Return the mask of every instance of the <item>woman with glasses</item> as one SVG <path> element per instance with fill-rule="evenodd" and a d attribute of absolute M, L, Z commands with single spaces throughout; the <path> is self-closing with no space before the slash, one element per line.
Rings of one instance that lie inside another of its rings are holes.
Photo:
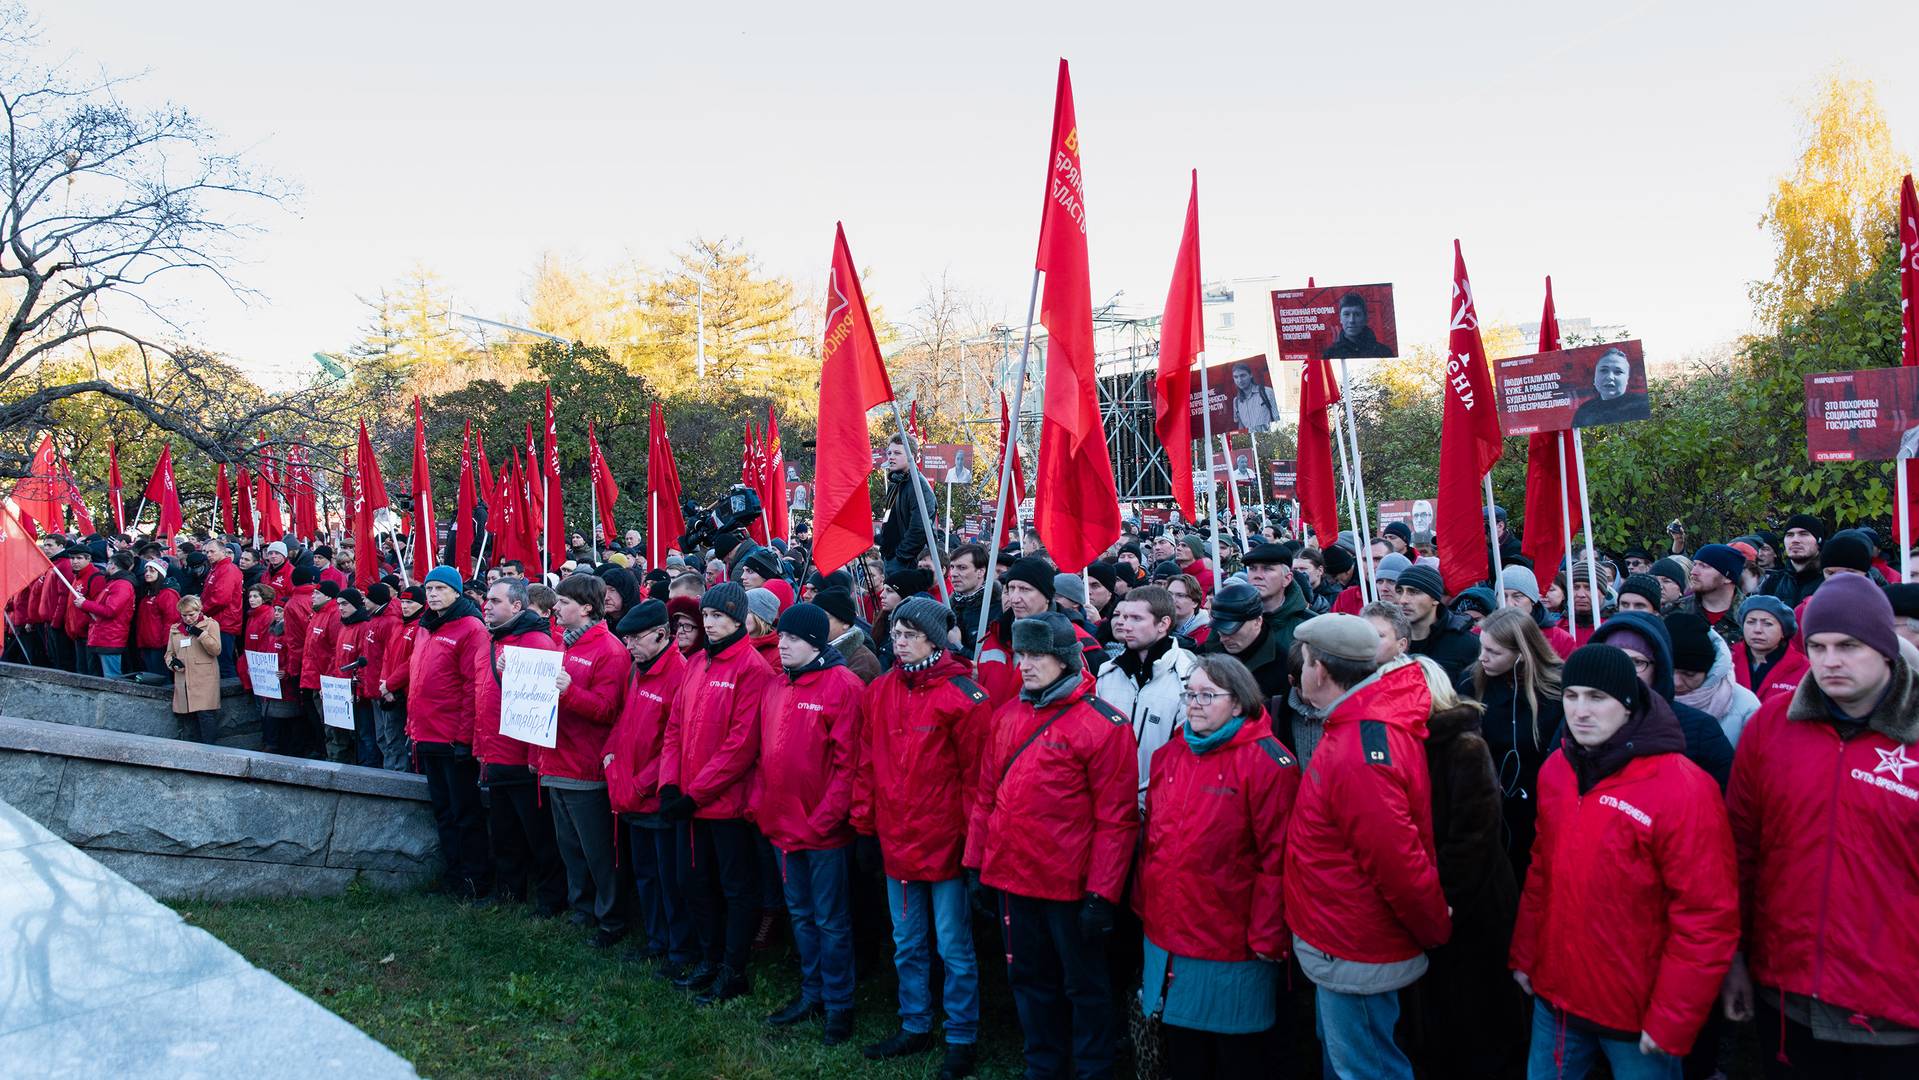
<path fill-rule="evenodd" d="M 1281 873 L 1288 820 L 1301 776 L 1295 757 L 1270 731 L 1257 682 L 1242 662 L 1222 653 L 1200 656 L 1182 694 L 1187 719 L 1179 734 L 1156 752 L 1151 763 L 1136 900 L 1146 930 L 1141 1000 L 1145 1014 L 1161 1013 L 1166 1056 L 1171 1077 L 1246 1077 L 1274 1075 L 1276 996 L 1291 943 L 1283 912 Z"/>
<path fill-rule="evenodd" d="M 1534 842 L 1538 774 L 1556 740 L 1563 716 L 1561 704 L 1561 659 L 1547 641 L 1534 617 L 1508 606 L 1490 614 L 1480 623 L 1480 659 L 1463 674 L 1458 689 L 1484 705 L 1480 729 L 1489 748 L 1502 797 L 1503 841 L 1515 881 L 1523 883 Z"/>

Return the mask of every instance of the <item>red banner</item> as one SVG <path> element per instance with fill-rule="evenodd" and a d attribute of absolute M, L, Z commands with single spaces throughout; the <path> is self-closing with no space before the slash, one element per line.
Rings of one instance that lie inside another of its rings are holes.
<path fill-rule="evenodd" d="M 1805 375 L 1806 428 L 1809 457 L 1815 462 L 1909 459 L 1919 455 L 1919 365 Z"/>
<path fill-rule="evenodd" d="M 1379 503 L 1376 508 L 1377 517 L 1374 523 L 1376 532 L 1395 522 L 1406 524 L 1412 531 L 1414 543 L 1429 543 L 1432 539 L 1435 519 L 1434 500 L 1422 499 L 1418 500 L 1398 500 Z"/>
<path fill-rule="evenodd" d="M 1273 459 L 1269 463 L 1271 490 L 1271 498 L 1278 501 L 1290 501 L 1295 498 L 1297 487 L 1297 467 L 1295 459 Z"/>
<path fill-rule="evenodd" d="M 1226 364 L 1213 362 L 1208 364 L 1206 401 L 1211 411 L 1211 430 L 1214 435 L 1239 431 L 1264 432 L 1280 419 L 1276 394 L 1266 355 L 1260 354 Z M 1197 434 L 1202 431 L 1202 404 L 1198 376 L 1193 376 L 1189 398 L 1191 431 Z"/>
<path fill-rule="evenodd" d="M 1327 359 L 1372 359 L 1397 357 L 1398 347 L 1392 285 L 1388 282 L 1364 285 L 1319 287 L 1274 291 L 1271 295 L 1282 362 Z"/>
<path fill-rule="evenodd" d="M 1642 343 L 1636 340 L 1602 344 L 1502 359 L 1494 363 L 1502 431 L 1507 435 L 1524 435 L 1648 419 L 1650 410 Z"/>

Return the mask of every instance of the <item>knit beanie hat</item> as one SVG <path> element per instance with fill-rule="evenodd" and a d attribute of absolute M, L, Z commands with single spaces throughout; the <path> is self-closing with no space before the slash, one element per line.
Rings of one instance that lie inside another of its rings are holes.
<path fill-rule="evenodd" d="M 886 576 L 885 585 L 893 589 L 903 598 L 928 591 L 933 585 L 932 574 L 915 566 L 894 571 Z"/>
<path fill-rule="evenodd" d="M 748 611 L 746 589 L 731 581 L 718 584 L 707 590 L 700 599 L 700 609 L 705 610 L 714 610 L 743 625 Z"/>
<path fill-rule="evenodd" d="M 1083 608 L 1087 602 L 1083 579 L 1079 574 L 1062 573 L 1055 574 L 1054 583 L 1054 596 L 1058 599 L 1069 601 Z"/>
<path fill-rule="evenodd" d="M 1049 612 L 1036 617 L 1017 620 L 1012 629 L 1012 645 L 1015 653 L 1050 654 L 1060 659 L 1069 673 L 1083 670 L 1083 657 L 1078 639 L 1071 622 L 1061 613 Z"/>
<path fill-rule="evenodd" d="M 1109 592 L 1113 591 L 1118 578 L 1115 566 L 1111 563 L 1102 560 L 1094 562 L 1088 566 L 1087 573 L 1093 580 L 1098 581 Z"/>
<path fill-rule="evenodd" d="M 1205 537 L 1199 533 L 1194 533 L 1186 536 L 1182 542 L 1194 560 L 1202 560 L 1206 558 L 1207 554 Z"/>
<path fill-rule="evenodd" d="M 1823 541 L 1827 534 L 1827 530 L 1823 521 L 1814 515 L 1803 513 L 1797 513 L 1790 516 L 1785 522 L 1782 529 L 1782 534 L 1797 529 L 1802 529 L 1813 535 L 1815 539 Z"/>
<path fill-rule="evenodd" d="M 464 583 L 456 569 L 446 565 L 441 565 L 433 568 L 424 579 L 424 583 L 439 583 L 457 592 L 463 591 Z"/>
<path fill-rule="evenodd" d="M 1717 571 L 1730 581 L 1737 581 L 1746 564 L 1746 557 L 1736 549 L 1727 544 L 1707 544 L 1699 548 L 1694 555 L 1695 562 L 1702 562 Z"/>
<path fill-rule="evenodd" d="M 1822 583 L 1806 606 L 1802 627 L 1804 638 L 1809 642 L 1815 635 L 1833 633 L 1851 636 L 1895 663 L 1899 655 L 1899 639 L 1893 629 L 1894 612 L 1885 592 L 1866 578 L 1858 575 L 1836 575 Z"/>
<path fill-rule="evenodd" d="M 746 600 L 747 610 L 769 626 L 775 626 L 780 616 L 780 606 L 778 596 L 765 588 L 746 589 Z"/>
<path fill-rule="evenodd" d="M 1654 562 L 1649 569 L 1649 574 L 1654 577 L 1672 581 L 1683 591 L 1687 586 L 1687 570 L 1673 557 L 1664 557 Z M 1660 603 L 1656 599 L 1655 604 Z"/>
<path fill-rule="evenodd" d="M 1026 583 L 1038 590 L 1050 602 L 1056 595 L 1055 580 L 1058 570 L 1049 560 L 1035 556 L 1029 556 L 1016 561 L 1008 568 L 1004 580 L 1008 582 L 1017 581 Z"/>
<path fill-rule="evenodd" d="M 1168 559 L 1154 564 L 1151 573 L 1152 580 L 1159 581 L 1168 580 L 1180 576 L 1183 572 L 1182 568 L 1176 561 Z M 1013 579 L 1013 575 L 1009 572 L 1006 578 Z"/>
<path fill-rule="evenodd" d="M 1378 580 L 1397 582 L 1403 572 L 1410 568 L 1413 564 L 1405 556 L 1398 553 L 1389 553 L 1377 562 L 1375 570 L 1375 575 Z"/>
<path fill-rule="evenodd" d="M 1598 690 L 1619 701 L 1630 710 L 1634 706 L 1640 685 L 1633 662 L 1622 650 L 1606 644 L 1589 644 L 1574 651 L 1566 661 L 1562 670 L 1561 683 L 1564 688 L 1584 687 Z"/>
<path fill-rule="evenodd" d="M 281 541 L 275 541 L 265 546 L 265 554 L 278 554 L 284 558 L 289 553 L 286 544 Z"/>
<path fill-rule="evenodd" d="M 1381 531 L 1382 536 L 1396 536 L 1403 542 L 1410 546 L 1413 541 L 1413 535 L 1410 526 L 1404 522 L 1396 521 L 1387 524 Z"/>
<path fill-rule="evenodd" d="M 845 589 L 830 588 L 821 590 L 815 595 L 813 603 L 839 622 L 851 626 L 857 623 L 857 612 L 851 592 Z"/>
<path fill-rule="evenodd" d="M 1444 586 L 1439 572 L 1429 567 L 1416 565 L 1402 571 L 1397 580 L 1398 587 L 1403 591 L 1408 589 L 1426 594 L 1439 603 L 1444 601 Z"/>
<path fill-rule="evenodd" d="M 1691 612 L 1676 612 L 1665 616 L 1664 621 L 1670 637 L 1674 670 L 1704 673 L 1711 670 L 1716 654 L 1711 638 L 1712 628 L 1704 618 Z"/>
<path fill-rule="evenodd" d="M 1536 604 L 1540 603 L 1541 599 L 1537 578 L 1533 570 L 1523 566 L 1511 565 L 1502 568 L 1501 585 L 1503 591 L 1520 593 Z"/>
<path fill-rule="evenodd" d="M 318 580 L 318 572 L 310 565 L 302 565 L 295 568 L 292 573 L 291 582 L 294 586 L 308 585 L 312 584 Z"/>
<path fill-rule="evenodd" d="M 667 624 L 668 616 L 666 605 L 660 601 L 648 599 L 627 610 L 622 616 L 616 628 L 617 635 L 622 637 L 633 636 Z"/>
<path fill-rule="evenodd" d="M 783 634 L 790 634 L 803 640 L 816 649 L 824 650 L 831 637 L 826 612 L 814 604 L 800 602 L 778 616 L 777 631 Z"/>
<path fill-rule="evenodd" d="M 1663 605 L 1663 592 L 1659 578 L 1647 573 L 1628 575 L 1618 590 L 1622 597 L 1627 594 L 1633 594 L 1641 596 L 1656 610 Z"/>
<path fill-rule="evenodd" d="M 341 602 L 358 610 L 366 608 L 366 598 L 357 588 L 346 588 L 339 592 L 337 599 Z"/>
<path fill-rule="evenodd" d="M 1462 614 L 1470 610 L 1476 611 L 1482 615 L 1489 615 L 1498 608 L 1498 600 L 1491 590 L 1483 586 L 1476 586 L 1462 591 L 1456 596 L 1453 605 L 1453 610 Z"/>
<path fill-rule="evenodd" d="M 1742 625 L 1750 614 L 1756 611 L 1769 614 L 1780 624 L 1785 638 L 1790 639 L 1796 635 L 1796 620 L 1791 608 L 1780 599 L 1774 596 L 1761 594 L 1748 597 L 1740 606 L 1737 616 Z M 1919 599 L 1919 586 L 1910 586 L 1915 595 L 1915 599 Z M 1891 590 L 1887 590 L 1890 598 Z"/>
<path fill-rule="evenodd" d="M 342 587 L 336 582 L 332 580 L 320 581 L 316 590 L 330 598 L 339 598 L 342 593 Z"/>
<path fill-rule="evenodd" d="M 954 613 L 947 606 L 932 598 L 920 596 L 908 600 L 899 605 L 893 613 L 893 621 L 896 625 L 903 624 L 918 630 L 928 638 L 936 648 L 945 648 L 948 640 L 948 632 L 954 624 Z"/>
<path fill-rule="evenodd" d="M 1919 584 L 1902 583 L 1889 586 L 1884 590 L 1896 618 L 1919 618 Z M 1791 622 L 1786 622 L 1787 633 L 1790 637 L 1793 632 Z M 1769 596 L 1763 599 L 1774 599 Z"/>
<path fill-rule="evenodd" d="M 392 588 L 383 582 L 377 581 L 369 584 L 365 592 L 366 597 L 373 605 L 383 607 L 392 600 Z"/>
<path fill-rule="evenodd" d="M 423 606 L 425 605 L 425 594 L 424 587 L 418 584 L 404 588 L 400 594 L 402 598 Z"/>
<path fill-rule="evenodd" d="M 1353 554 L 1343 547 L 1336 545 L 1322 550 L 1321 554 L 1326 574 L 1337 576 L 1350 572 L 1356 566 Z"/>
<path fill-rule="evenodd" d="M 1823 544 L 1820 553 L 1821 568 L 1835 568 L 1855 570 L 1863 574 L 1869 572 L 1873 565 L 1873 546 L 1855 531 L 1847 530 L 1835 534 Z"/>

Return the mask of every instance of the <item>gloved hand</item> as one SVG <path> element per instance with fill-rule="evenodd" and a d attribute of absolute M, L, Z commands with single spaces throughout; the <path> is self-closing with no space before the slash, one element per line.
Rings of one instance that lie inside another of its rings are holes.
<path fill-rule="evenodd" d="M 670 820 L 682 820 L 691 819 L 699 807 L 694 799 L 686 795 L 675 785 L 668 785 L 662 789 L 660 811 L 661 816 Z"/>
<path fill-rule="evenodd" d="M 977 914 L 990 919 L 997 919 L 1000 914 L 998 910 L 998 890 L 983 885 L 980 873 L 977 869 L 964 869 L 964 875 L 969 903 Z"/>
<path fill-rule="evenodd" d="M 856 868 L 860 874 L 869 878 L 883 874 L 883 861 L 881 849 L 877 837 L 864 835 L 856 836 L 853 855 Z"/>
<path fill-rule="evenodd" d="M 1078 918 L 1082 941 L 1092 942 L 1109 935 L 1115 928 L 1116 909 L 1113 903 L 1089 892 L 1084 899 Z"/>

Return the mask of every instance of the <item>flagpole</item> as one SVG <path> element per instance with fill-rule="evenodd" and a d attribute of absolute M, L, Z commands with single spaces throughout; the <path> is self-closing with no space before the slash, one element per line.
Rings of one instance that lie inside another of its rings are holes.
<path fill-rule="evenodd" d="M 598 544 L 601 525 L 597 508 L 597 483 L 589 483 L 590 491 L 590 527 L 592 539 L 593 560 L 597 565 L 600 561 Z"/>
<path fill-rule="evenodd" d="M 918 462 L 918 448 L 907 431 L 904 417 L 895 395 L 889 402 L 899 430 L 903 446 L 908 450 L 909 481 L 913 486 L 913 494 L 922 526 L 926 533 L 927 550 L 933 562 L 933 574 L 942 603 L 951 604 L 942 568 L 942 562 L 930 509 L 925 503 L 931 494 L 930 486 L 925 484 Z M 771 535 L 769 524 L 769 544 Z"/>
<path fill-rule="evenodd" d="M 1256 433 L 1249 428 L 1248 431 L 1251 449 L 1252 461 L 1252 469 L 1260 516 L 1264 524 L 1267 512 L 1265 485 L 1261 480 L 1262 475 L 1260 460 L 1258 454 Z"/>
<path fill-rule="evenodd" d="M 1208 525 L 1211 532 L 1211 543 L 1214 590 L 1222 587 L 1224 580 L 1217 517 L 1216 483 L 1211 462 L 1211 441 L 1212 435 L 1210 423 L 1211 408 L 1207 354 L 1203 348 L 1198 352 L 1201 391 L 1202 439 L 1204 473 L 1206 477 Z M 1231 483 L 1230 454 L 1228 460 L 1228 478 Z"/>
<path fill-rule="evenodd" d="M 1573 568 L 1574 564 L 1568 486 L 1565 436 L 1562 432 L 1557 439 L 1559 463 L 1559 489 L 1561 501 L 1562 535 L 1566 556 L 1565 587 L 1565 597 L 1569 615 L 1571 611 L 1571 598 L 1573 587 Z"/>
<path fill-rule="evenodd" d="M 1575 428 L 1573 434 L 1575 461 L 1578 485 L 1582 504 L 1585 545 L 1588 552 L 1593 550 L 1592 532 L 1593 528 L 1593 514 L 1588 489 L 1587 476 L 1583 453 L 1583 442 L 1580 430 Z M 1597 559 L 1587 554 L 1589 587 L 1594 630 L 1599 627 L 1601 600 L 1597 575 Z M 1568 611 L 1572 612 L 1572 601 L 1568 596 Z M 1577 632 L 1577 622 L 1574 618 L 1574 631 Z"/>
<path fill-rule="evenodd" d="M 478 554 L 475 559 L 472 576 L 476 578 L 480 576 L 481 568 L 484 564 L 487 546 L 492 534 L 490 530 L 481 537 Z"/>
<path fill-rule="evenodd" d="M 1901 583 L 1910 580 L 1912 565 L 1912 547 L 1910 509 L 1908 498 L 1909 487 L 1908 468 L 1908 459 L 1895 459 L 1896 484 L 1898 509 L 1898 534 L 1901 546 Z"/>
<path fill-rule="evenodd" d="M 987 596 L 982 602 L 977 634 L 975 638 L 975 664 L 984 641 L 992 605 L 990 601 L 992 589 L 997 580 L 996 572 L 1000 547 L 999 538 L 1003 535 L 1009 490 L 1009 479 L 1013 455 L 1002 445 L 993 535 L 995 542 L 989 546 L 986 579 Z M 1033 276 L 1022 346 L 1015 374 L 1015 392 L 1007 426 L 1009 442 L 1017 444 L 1017 430 L 1031 345 L 1033 320 L 1037 309 L 1041 276 L 1041 271 L 1036 269 Z"/>
<path fill-rule="evenodd" d="M 1362 606 L 1371 602 L 1376 592 L 1376 584 L 1371 575 L 1370 538 L 1364 535 L 1359 524 L 1357 500 L 1352 483 L 1352 476 L 1343 424 L 1335 414 L 1330 425 L 1335 430 L 1332 434 L 1338 450 L 1341 473 L 1341 491 L 1346 499 L 1349 523 L 1355 531 L 1355 563 L 1357 584 L 1360 590 Z M 1322 550 L 1338 540 L 1337 535 L 1331 538 L 1319 538 Z"/>
<path fill-rule="evenodd" d="M 1372 561 L 1370 540 L 1372 532 L 1363 477 L 1363 460 L 1358 437 L 1356 418 L 1350 391 L 1352 384 L 1347 360 L 1340 358 L 1342 391 L 1341 397 L 1347 419 L 1347 437 L 1351 441 L 1352 457 L 1352 477 L 1356 499 L 1357 521 L 1360 533 L 1356 538 L 1363 553 L 1361 561 L 1366 569 L 1366 575 L 1371 584 L 1373 599 L 1377 599 L 1375 568 Z"/>
<path fill-rule="evenodd" d="M 1250 549 L 1250 544 L 1244 520 L 1243 505 L 1236 509 L 1232 505 L 1238 502 L 1237 481 L 1231 466 L 1231 452 L 1229 436 L 1221 433 L 1222 452 L 1227 463 L 1227 474 L 1228 482 L 1231 487 L 1231 499 L 1229 503 L 1229 511 L 1233 516 L 1236 530 L 1240 539 L 1242 552 Z M 1216 581 L 1221 580 L 1216 575 Z M 1216 566 L 1215 573 L 1219 572 Z"/>
<path fill-rule="evenodd" d="M 1489 534 L 1489 542 L 1492 554 L 1491 558 L 1494 583 L 1502 582 L 1503 576 L 1503 567 L 1499 545 L 1493 492 L 1489 470 L 1482 476 L 1485 501 L 1485 513 Z M 1495 589 L 1499 607 L 1507 606 L 1503 588 Z"/>

